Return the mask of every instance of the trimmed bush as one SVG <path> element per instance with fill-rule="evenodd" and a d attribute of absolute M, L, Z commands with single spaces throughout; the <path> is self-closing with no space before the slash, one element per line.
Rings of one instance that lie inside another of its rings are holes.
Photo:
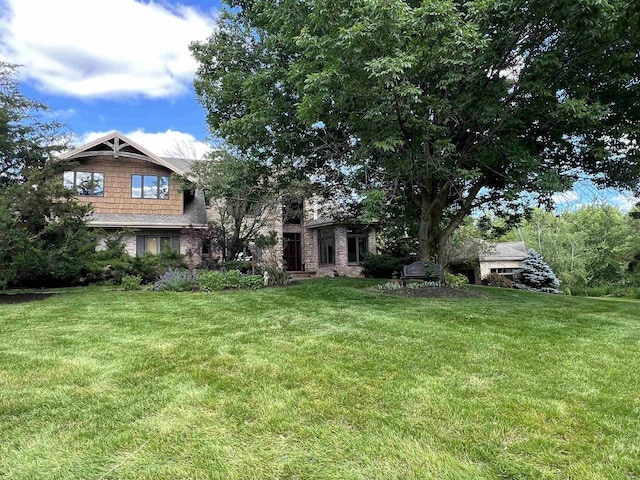
<path fill-rule="evenodd" d="M 497 273 L 491 273 L 482 278 L 482 284 L 488 286 L 504 288 L 513 288 L 513 282 L 509 279 L 504 276 Z"/>
<path fill-rule="evenodd" d="M 176 269 L 171 268 L 154 283 L 154 291 L 163 291 L 182 292 L 195 290 L 198 285 L 198 277 L 196 273 L 188 270 Z"/>
<path fill-rule="evenodd" d="M 402 267 L 410 262 L 408 258 L 394 256 L 387 254 L 374 254 L 368 253 L 363 256 L 364 258 L 361 264 L 363 268 L 363 272 L 366 277 L 379 278 L 393 278 L 394 275 L 399 276 L 402 270 Z"/>
<path fill-rule="evenodd" d="M 446 284 L 455 287 L 466 285 L 469 283 L 468 279 L 465 275 L 459 274 L 446 273 L 445 280 Z"/>
<path fill-rule="evenodd" d="M 201 272 L 199 278 L 200 290 L 204 292 L 219 291 L 219 290 L 240 288 L 247 289 L 256 289 L 263 286 L 263 278 L 258 275 L 243 275 L 239 270 L 231 270 L 227 272 L 217 271 L 207 271 Z"/>
<path fill-rule="evenodd" d="M 139 290 L 141 287 L 142 277 L 138 275 L 123 275 L 121 282 L 121 286 L 122 290 L 128 291 Z"/>

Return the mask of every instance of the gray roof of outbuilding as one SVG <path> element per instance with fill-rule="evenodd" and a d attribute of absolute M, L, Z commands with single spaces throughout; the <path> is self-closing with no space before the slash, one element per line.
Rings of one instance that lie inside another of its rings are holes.
<path fill-rule="evenodd" d="M 503 242 L 491 244 L 490 250 L 480 255 L 480 260 L 483 261 L 521 260 L 525 260 L 528 256 L 526 247 L 524 241 L 518 241 L 514 242 Z"/>

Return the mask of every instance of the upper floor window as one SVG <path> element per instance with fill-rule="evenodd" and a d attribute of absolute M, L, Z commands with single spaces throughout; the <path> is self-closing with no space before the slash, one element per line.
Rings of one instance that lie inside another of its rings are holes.
<path fill-rule="evenodd" d="M 142 175 L 134 174 L 132 177 L 132 198 L 159 199 L 169 199 L 169 177 L 150 175 Z"/>
<path fill-rule="evenodd" d="M 104 174 L 95 172 L 64 171 L 63 176 L 63 184 L 65 188 L 75 190 L 77 196 L 95 196 L 104 197 Z"/>
<path fill-rule="evenodd" d="M 303 217 L 303 201 L 299 199 L 294 199 L 289 197 L 285 197 L 283 204 L 283 224 L 301 224 Z"/>

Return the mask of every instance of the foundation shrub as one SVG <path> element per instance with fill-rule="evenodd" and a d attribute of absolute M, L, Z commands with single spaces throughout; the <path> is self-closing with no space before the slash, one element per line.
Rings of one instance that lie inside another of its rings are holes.
<path fill-rule="evenodd" d="M 488 286 L 504 288 L 513 288 L 513 282 L 504 276 L 497 273 L 491 273 L 482 278 L 482 284 Z"/>
<path fill-rule="evenodd" d="M 231 270 L 226 272 L 220 271 L 204 271 L 200 273 L 199 278 L 200 290 L 206 292 L 217 291 L 227 289 L 255 289 L 260 288 L 263 284 L 263 278 L 258 275 L 245 275 L 237 270 Z"/>
<path fill-rule="evenodd" d="M 402 267 L 410 263 L 410 259 L 405 257 L 399 257 L 388 254 L 374 254 L 368 253 L 364 255 L 364 259 L 362 262 L 363 272 L 366 277 L 379 278 L 394 278 L 398 276 L 402 270 Z"/>

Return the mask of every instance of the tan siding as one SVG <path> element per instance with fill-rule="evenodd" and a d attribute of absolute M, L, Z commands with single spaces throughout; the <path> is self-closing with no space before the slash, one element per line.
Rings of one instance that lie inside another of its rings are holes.
<path fill-rule="evenodd" d="M 105 173 L 104 186 L 104 197 L 95 197 L 79 196 L 78 200 L 84 203 L 92 203 L 96 213 L 152 214 L 183 215 L 183 194 L 179 182 L 170 178 L 170 184 L 169 199 L 139 199 L 131 197 L 131 175 L 136 174 L 166 176 L 170 176 L 171 171 L 166 168 L 146 161 L 128 158 L 115 158 L 107 156 L 84 159 L 75 169 L 76 171 Z"/>
<path fill-rule="evenodd" d="M 522 261 L 517 261 L 501 260 L 503 261 L 497 260 L 499 261 L 480 261 L 480 278 L 483 278 L 491 273 L 491 268 L 513 268 L 518 269 L 522 268 Z"/>

